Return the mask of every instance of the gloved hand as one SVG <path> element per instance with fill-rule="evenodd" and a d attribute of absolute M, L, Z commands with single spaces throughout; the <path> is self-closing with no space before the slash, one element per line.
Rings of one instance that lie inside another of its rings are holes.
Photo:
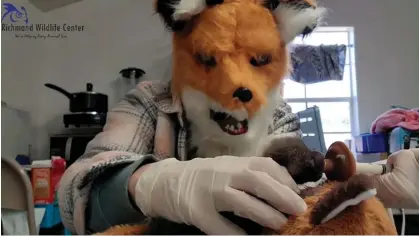
<path fill-rule="evenodd" d="M 383 202 L 386 207 L 393 208 L 419 208 L 419 149 L 411 149 L 409 150 L 401 150 L 391 155 L 387 161 L 387 165 L 393 168 L 391 172 L 380 176 L 374 176 L 378 184 L 377 197 Z"/>
<path fill-rule="evenodd" d="M 179 161 L 173 158 L 154 163 L 142 173 L 135 187 L 135 199 L 136 203 L 144 214 L 149 217 L 162 217 L 177 223 L 184 223 L 195 226 L 207 234 L 246 234 L 243 230 L 219 214 L 219 212 L 226 211 L 233 212 L 238 216 L 250 219 L 263 226 L 277 230 L 288 220 L 281 212 L 293 215 L 304 212 L 307 207 L 304 201 L 295 193 L 298 191 L 297 186 L 285 168 L 279 165 L 270 158 L 258 157 L 244 157 L 222 156 L 213 158 L 198 158 L 188 161 Z M 257 196 L 270 204 L 267 204 L 252 196 Z"/>

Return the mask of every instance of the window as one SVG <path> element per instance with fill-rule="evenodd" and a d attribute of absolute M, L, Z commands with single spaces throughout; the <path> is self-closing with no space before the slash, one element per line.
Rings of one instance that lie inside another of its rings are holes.
<path fill-rule="evenodd" d="M 301 84 L 288 79 L 284 80 L 284 97 L 295 113 L 304 110 L 309 107 L 318 106 L 320 110 L 321 118 L 324 134 L 325 143 L 327 148 L 333 141 L 342 141 L 346 139 L 350 139 L 356 133 L 357 127 L 357 123 L 355 117 L 356 88 L 355 83 L 355 65 L 353 37 L 353 29 L 349 27 L 321 27 L 308 37 L 295 39 L 294 44 L 307 44 L 311 45 L 330 44 L 343 44 L 347 45 L 347 52 L 344 79 L 341 81 L 329 81 L 312 84 Z"/>

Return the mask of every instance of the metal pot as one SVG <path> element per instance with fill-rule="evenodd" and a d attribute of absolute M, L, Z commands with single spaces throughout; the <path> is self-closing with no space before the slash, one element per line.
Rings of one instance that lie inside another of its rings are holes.
<path fill-rule="evenodd" d="M 66 96 L 70 101 L 70 112 L 91 112 L 106 113 L 108 110 L 108 96 L 104 94 L 93 92 L 93 86 L 90 82 L 86 84 L 86 91 L 84 92 L 70 93 L 62 88 L 57 86 L 53 84 L 48 83 L 44 85 L 49 88 L 59 92 Z"/>
<path fill-rule="evenodd" d="M 130 79 L 134 79 L 132 78 L 138 79 L 144 75 L 145 73 L 145 71 L 139 68 L 133 67 L 130 67 L 123 69 L 119 72 L 122 76 L 123 78 Z"/>

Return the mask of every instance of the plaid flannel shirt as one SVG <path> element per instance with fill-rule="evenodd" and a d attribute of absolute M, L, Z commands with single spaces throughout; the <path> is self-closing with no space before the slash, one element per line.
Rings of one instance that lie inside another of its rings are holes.
<path fill-rule="evenodd" d="M 85 154 L 69 167 L 61 180 L 58 195 L 62 220 L 65 226 L 73 232 L 84 234 L 86 229 L 85 223 L 86 219 L 85 215 L 86 207 L 93 182 L 106 171 L 112 168 L 139 160 L 146 155 L 152 154 L 155 160 L 160 160 L 170 157 L 175 157 L 181 160 L 193 158 L 193 147 L 188 147 L 188 124 L 182 112 L 181 104 L 174 101 L 170 92 L 170 84 L 161 82 L 142 82 L 135 89 L 128 93 L 116 107 L 108 112 L 107 122 L 102 132 L 97 135 L 87 146 Z M 280 102 L 268 130 L 270 135 L 285 135 L 285 133 L 296 135 L 301 135 L 299 121 L 296 115 L 291 112 L 291 108 L 284 102 Z"/>

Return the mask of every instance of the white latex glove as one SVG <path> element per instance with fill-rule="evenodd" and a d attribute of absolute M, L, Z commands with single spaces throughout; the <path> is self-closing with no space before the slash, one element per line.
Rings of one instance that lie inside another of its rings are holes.
<path fill-rule="evenodd" d="M 407 150 L 401 150 L 391 155 L 387 161 L 388 166 L 392 166 L 393 168 L 391 172 L 380 176 L 375 177 L 378 183 L 378 188 L 377 197 L 383 202 L 386 207 L 393 208 L 419 208 L 419 149 L 411 149 Z"/>
<path fill-rule="evenodd" d="M 188 161 L 179 161 L 173 158 L 164 160 L 153 164 L 141 174 L 140 178 L 135 187 L 135 197 L 136 203 L 144 214 L 149 217 L 162 217 L 177 223 L 184 223 L 195 226 L 207 234 L 246 234 L 243 230 L 218 213 L 225 211 L 233 212 L 239 216 L 250 219 L 263 226 L 278 230 L 288 219 L 281 212 L 293 215 L 304 212 L 307 207 L 304 201 L 295 193 L 298 191 L 297 186 L 285 168 L 279 165 L 270 158 L 258 157 L 242 157 L 222 156 L 214 158 L 198 158 Z M 269 205 L 250 195 L 256 196 L 267 201 Z"/>

